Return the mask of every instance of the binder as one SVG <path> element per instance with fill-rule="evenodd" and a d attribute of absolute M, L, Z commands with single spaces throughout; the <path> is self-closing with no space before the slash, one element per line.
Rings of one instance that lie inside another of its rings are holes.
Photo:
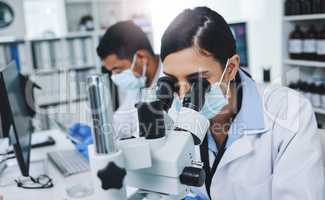
<path fill-rule="evenodd" d="M 50 46 L 48 41 L 42 41 L 44 42 L 40 42 L 40 52 L 39 57 L 40 55 L 40 59 L 42 62 L 42 67 L 40 68 L 45 69 L 49 69 L 53 68 L 51 66 L 51 59 L 50 50 Z"/>
<path fill-rule="evenodd" d="M 7 65 L 6 50 L 6 49 L 5 45 L 0 45 L 0 67 L 3 67 Z"/>
<path fill-rule="evenodd" d="M 83 62 L 84 57 L 83 52 L 83 44 L 82 40 L 83 40 L 82 38 L 78 38 L 73 40 L 73 48 L 75 56 L 75 64 L 77 65 L 73 67 L 80 67 L 84 66 L 84 60 Z"/>
<path fill-rule="evenodd" d="M 69 51 L 68 61 L 69 67 L 67 68 L 71 68 L 71 66 L 75 66 L 76 62 L 76 58 L 75 56 L 74 49 L 73 40 L 68 40 L 68 53 Z"/>
<path fill-rule="evenodd" d="M 40 67 L 38 67 L 39 65 L 37 57 L 36 53 L 37 55 L 37 45 L 36 43 L 32 43 L 31 47 L 32 55 L 32 64 L 34 69 L 36 70 Z"/>
<path fill-rule="evenodd" d="M 86 64 L 89 66 L 93 66 L 95 65 L 94 61 L 93 52 L 96 50 L 93 47 L 92 38 L 86 38 L 85 41 L 85 48 L 86 54 L 85 52 L 86 60 Z"/>
<path fill-rule="evenodd" d="M 18 45 L 18 49 L 20 57 L 21 68 L 21 72 L 24 74 L 31 74 L 33 73 L 33 69 L 30 62 L 29 61 L 27 50 L 27 48 L 25 44 L 26 43 L 22 43 Z"/>
<path fill-rule="evenodd" d="M 56 54 L 55 47 L 55 43 L 58 43 L 55 41 L 50 41 L 49 44 L 49 48 L 50 62 L 50 66 L 53 68 L 58 68 L 57 65 Z"/>
<path fill-rule="evenodd" d="M 53 46 L 54 46 L 55 56 L 55 60 L 56 68 L 59 69 L 64 69 L 65 61 L 64 62 L 65 57 L 64 52 L 62 49 L 60 41 L 56 41 L 58 42 L 55 42 Z"/>
<path fill-rule="evenodd" d="M 13 61 L 15 61 L 17 69 L 20 73 L 21 70 L 19 69 L 21 68 L 19 56 L 18 45 L 18 43 L 11 43 L 9 44 L 10 58 L 10 62 Z"/>

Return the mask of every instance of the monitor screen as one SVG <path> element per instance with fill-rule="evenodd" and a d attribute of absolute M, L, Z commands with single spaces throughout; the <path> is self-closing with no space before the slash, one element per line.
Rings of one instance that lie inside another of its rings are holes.
<path fill-rule="evenodd" d="M 232 23 L 234 24 L 229 24 L 229 25 L 236 40 L 237 52 L 240 56 L 241 60 L 241 63 L 240 63 L 242 67 L 248 67 L 249 63 L 248 58 L 248 53 L 247 34 L 247 28 L 246 23 Z"/>
<path fill-rule="evenodd" d="M 0 106 L 0 138 L 5 138 L 9 137 L 9 135 L 10 127 L 12 123 L 12 119 L 7 117 L 7 114 L 11 112 L 10 109 L 5 86 L 3 82 L 3 79 L 0 79 L 0 97 L 1 101 Z"/>
<path fill-rule="evenodd" d="M 9 103 L 8 107 L 10 108 L 8 113 L 5 113 L 5 116 L 9 119 L 11 119 L 12 124 L 10 133 L 9 137 L 10 141 L 14 148 L 19 166 L 23 175 L 28 177 L 30 153 L 32 125 L 31 120 L 23 94 L 21 89 L 20 78 L 14 61 L 5 68 L 0 71 L 0 83 L 4 85 L 5 90 L 4 92 L 6 101 L 0 101 Z"/>

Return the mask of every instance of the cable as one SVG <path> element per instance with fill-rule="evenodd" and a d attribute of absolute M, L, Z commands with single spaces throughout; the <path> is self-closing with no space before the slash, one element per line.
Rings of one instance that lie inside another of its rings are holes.
<path fill-rule="evenodd" d="M 4 153 L 0 153 L 0 156 L 6 156 L 10 154 L 11 153 L 8 152 Z"/>
<path fill-rule="evenodd" d="M 11 159 L 15 159 L 17 157 L 15 156 L 9 156 L 5 158 L 6 161 Z"/>
<path fill-rule="evenodd" d="M 0 158 L 0 162 L 4 162 L 9 160 L 12 159 L 16 158 L 16 156 L 9 156 L 5 157 L 1 159 Z"/>

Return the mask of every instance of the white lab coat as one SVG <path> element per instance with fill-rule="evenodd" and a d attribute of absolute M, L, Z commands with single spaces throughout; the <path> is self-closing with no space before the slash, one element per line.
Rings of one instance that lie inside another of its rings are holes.
<path fill-rule="evenodd" d="M 211 189 L 211 200 L 325 200 L 325 195 L 324 174 L 320 138 L 316 131 L 316 122 L 312 106 L 303 96 L 294 91 L 287 88 L 266 86 L 249 83 L 243 86 L 243 101 L 242 108 L 251 102 L 249 96 L 244 92 L 248 91 L 247 87 L 255 87 L 260 99 L 262 110 L 261 115 L 255 117 L 253 109 L 259 105 L 252 105 L 252 114 L 250 117 L 257 122 L 261 117 L 264 122 L 264 127 L 256 129 L 251 129 L 244 124 L 238 124 L 243 128 L 235 128 L 240 131 L 240 137 L 231 144 L 225 153 L 212 180 Z M 210 166 L 214 160 L 214 156 L 210 152 Z M 207 198 L 205 187 L 200 188 Z"/>
<path fill-rule="evenodd" d="M 136 110 L 135 105 L 140 99 L 140 90 L 125 90 L 119 89 L 119 99 L 120 105 L 116 112 L 114 113 L 113 120 L 115 132 L 118 138 L 124 138 L 132 136 L 139 136 L 137 135 L 139 131 L 137 108 Z M 163 64 L 159 63 L 158 68 L 156 72 L 156 74 L 152 82 L 150 87 L 151 87 L 155 86 L 158 80 L 162 75 L 163 70 L 162 69 L 162 65 Z"/>

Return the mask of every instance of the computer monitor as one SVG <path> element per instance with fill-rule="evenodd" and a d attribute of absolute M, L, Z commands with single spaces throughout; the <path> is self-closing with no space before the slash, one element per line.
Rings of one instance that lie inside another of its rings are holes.
<path fill-rule="evenodd" d="M 24 99 L 24 95 L 21 89 L 20 78 L 18 71 L 14 62 L 13 62 L 6 67 L 0 70 L 0 84 L 4 90 L 3 92 L 5 100 L 1 99 L 1 104 L 8 104 L 8 109 L 6 114 L 5 112 L 5 117 L 9 119 L 12 122 L 10 127 L 9 138 L 11 144 L 13 145 L 17 161 L 20 169 L 23 176 L 28 176 L 29 174 L 30 153 L 31 147 L 31 143 L 32 125 L 31 120 L 26 103 Z"/>
<path fill-rule="evenodd" d="M 9 137 L 10 128 L 12 123 L 11 118 L 9 118 L 7 117 L 7 113 L 10 113 L 10 109 L 8 100 L 6 97 L 6 90 L 5 86 L 1 81 L 0 88 L 0 109 L 0 138 L 5 138 Z"/>
<path fill-rule="evenodd" d="M 237 52 L 240 56 L 241 57 L 241 61 L 240 65 L 243 67 L 248 67 L 249 65 L 248 52 L 247 33 L 247 26 L 245 22 L 240 22 L 242 23 L 235 23 L 229 24 L 229 25 L 236 40 Z"/>

